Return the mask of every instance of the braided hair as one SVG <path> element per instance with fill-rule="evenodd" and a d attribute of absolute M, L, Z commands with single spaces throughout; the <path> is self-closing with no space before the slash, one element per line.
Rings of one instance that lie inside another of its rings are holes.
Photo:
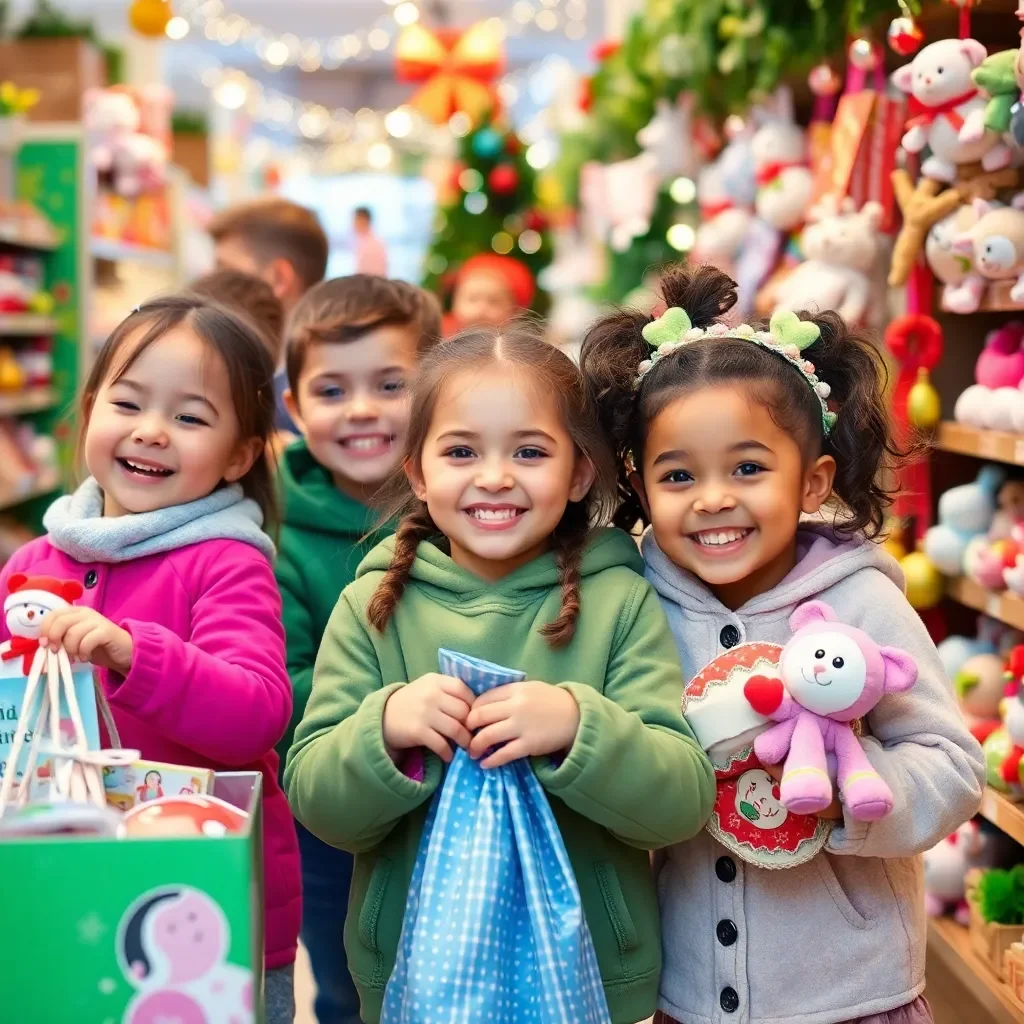
<path fill-rule="evenodd" d="M 589 399 L 580 371 L 564 353 L 547 343 L 528 321 L 514 321 L 499 328 L 480 327 L 464 330 L 426 355 L 413 386 L 412 408 L 404 461 L 406 465 L 419 463 L 441 390 L 456 374 L 490 365 L 506 365 L 518 375 L 529 374 L 541 394 L 551 395 L 579 456 L 592 463 L 596 478 L 586 497 L 577 502 L 569 502 L 550 540 L 560 578 L 561 600 L 558 616 L 540 630 L 553 648 L 568 645 L 574 634 L 580 608 L 581 560 L 592 528 L 607 523 L 614 504 L 615 482 L 614 460 L 606 445 L 595 408 Z M 405 474 L 397 474 L 381 495 L 387 518 L 399 517 L 391 563 L 366 608 L 370 624 L 383 632 L 406 586 L 420 542 L 442 537 L 425 504 L 415 496 Z"/>

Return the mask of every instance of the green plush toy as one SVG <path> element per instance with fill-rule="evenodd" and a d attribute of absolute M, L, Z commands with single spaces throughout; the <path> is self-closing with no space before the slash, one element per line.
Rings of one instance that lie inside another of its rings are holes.
<path fill-rule="evenodd" d="M 972 72 L 973 83 L 990 98 L 985 114 L 984 128 L 1002 135 L 1010 130 L 1013 106 L 1019 102 L 1022 86 L 1022 77 L 1018 72 L 1018 60 L 1021 52 L 1015 49 L 994 53 Z"/>
<path fill-rule="evenodd" d="M 984 920 L 988 923 L 1007 925 L 1024 925 L 1024 865 L 1017 865 L 1008 870 L 990 869 L 982 873 L 978 881 L 976 890 L 978 907 Z"/>

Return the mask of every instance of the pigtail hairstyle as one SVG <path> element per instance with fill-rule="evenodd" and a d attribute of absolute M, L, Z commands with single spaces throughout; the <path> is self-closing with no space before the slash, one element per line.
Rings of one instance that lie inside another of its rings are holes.
<path fill-rule="evenodd" d="M 469 328 L 426 354 L 413 387 L 412 410 L 404 460 L 405 466 L 418 464 L 429 432 L 435 406 L 444 384 L 459 372 L 495 365 L 506 367 L 510 375 L 529 377 L 540 393 L 551 395 L 557 402 L 564 427 L 572 439 L 579 457 L 587 459 L 595 469 L 594 483 L 582 501 L 569 503 L 550 540 L 560 576 L 561 600 L 558 616 L 540 630 L 553 648 L 563 646 L 572 640 L 580 609 L 581 563 L 591 529 L 606 523 L 614 506 L 615 482 L 614 460 L 604 441 L 596 413 L 585 388 L 580 371 L 564 353 L 547 343 L 530 323 L 520 320 L 495 328 Z M 399 517 L 392 562 L 367 607 L 368 620 L 377 630 L 384 631 L 404 590 L 421 541 L 442 538 L 425 504 L 414 495 L 405 474 L 397 474 L 380 495 L 386 518 Z"/>
<path fill-rule="evenodd" d="M 836 312 L 798 315 L 820 327 L 820 337 L 802 353 L 815 365 L 817 376 L 831 387 L 829 406 L 838 416 L 828 436 L 824 434 L 820 401 L 800 373 L 778 355 L 746 340 L 712 337 L 686 344 L 656 362 L 636 386 L 637 367 L 652 351 L 640 332 L 653 317 L 625 309 L 604 317 L 591 328 L 583 342 L 581 365 L 592 399 L 601 411 L 602 424 L 617 454 L 619 504 L 612 522 L 628 531 L 648 520 L 628 478 L 632 464 L 640 471 L 649 424 L 673 401 L 699 388 L 740 383 L 767 408 L 775 422 L 799 441 L 806 461 L 830 454 L 838 465 L 829 504 L 834 508 L 833 528 L 842 536 L 877 537 L 892 499 L 882 480 L 906 455 L 893 440 L 885 397 L 888 375 L 882 355 L 866 336 L 850 329 Z M 666 305 L 685 309 L 694 327 L 708 328 L 736 303 L 736 285 L 727 275 L 709 266 L 668 269 L 661 286 Z"/>
<path fill-rule="evenodd" d="M 617 505 L 612 524 L 631 533 L 639 522 L 647 523 L 646 514 L 629 479 L 631 465 L 640 468 L 646 425 L 685 388 L 685 375 L 681 373 L 664 374 L 665 367 L 660 364 L 658 378 L 667 377 L 655 390 L 645 386 L 636 390 L 637 367 L 650 355 L 651 350 L 641 331 L 656 318 L 637 309 L 621 309 L 612 312 L 595 322 L 586 333 L 582 344 L 581 367 L 591 400 L 599 411 L 601 423 L 613 447 L 618 468 L 617 484 Z M 737 302 L 736 283 L 712 266 L 699 265 L 695 267 L 680 266 L 667 271 L 662 282 L 662 292 L 666 306 L 685 308 L 694 327 L 705 328 L 719 321 Z"/>

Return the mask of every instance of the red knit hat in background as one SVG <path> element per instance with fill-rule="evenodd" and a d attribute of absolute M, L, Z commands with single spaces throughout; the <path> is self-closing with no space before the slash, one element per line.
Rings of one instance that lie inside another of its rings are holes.
<path fill-rule="evenodd" d="M 465 261 L 455 275 L 455 286 L 475 273 L 489 273 L 502 278 L 517 305 L 525 310 L 531 306 L 536 292 L 536 285 L 533 275 L 525 265 L 512 257 L 489 253 L 480 253 Z"/>

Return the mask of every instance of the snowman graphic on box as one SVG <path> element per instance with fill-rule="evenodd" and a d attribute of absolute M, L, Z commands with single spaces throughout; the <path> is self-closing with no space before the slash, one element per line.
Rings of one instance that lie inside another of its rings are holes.
<path fill-rule="evenodd" d="M 716 773 L 716 800 L 707 828 L 711 835 L 733 854 L 748 863 L 764 868 L 783 869 L 807 862 L 825 846 L 833 826 L 833 821 L 790 811 L 781 802 L 778 782 L 764 768 L 753 750 L 754 738 L 774 723 L 754 710 L 743 692 L 746 682 L 754 676 L 778 676 L 782 647 L 773 643 L 754 642 L 742 644 L 718 656 L 691 680 L 683 692 L 683 714 L 709 757 Z"/>

